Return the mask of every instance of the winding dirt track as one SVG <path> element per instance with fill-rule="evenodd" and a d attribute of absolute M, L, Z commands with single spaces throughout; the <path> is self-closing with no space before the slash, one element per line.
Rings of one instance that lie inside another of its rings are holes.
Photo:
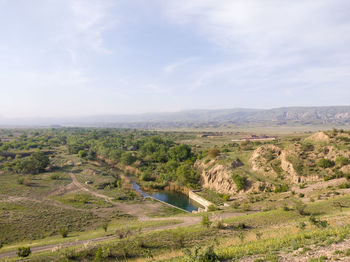
<path fill-rule="evenodd" d="M 141 221 L 151 221 L 172 220 L 183 221 L 180 223 L 176 224 L 143 229 L 142 232 L 149 232 L 163 230 L 168 229 L 172 229 L 180 227 L 185 227 L 193 225 L 199 224 L 201 220 L 201 216 L 185 217 L 177 217 L 151 218 L 142 216 L 138 218 Z M 79 240 L 58 244 L 54 244 L 39 246 L 31 247 L 32 253 L 38 253 L 48 251 L 57 250 L 61 248 L 65 248 L 69 247 L 78 246 L 96 243 L 108 240 L 117 239 L 114 234 L 107 236 L 86 240 Z M 72 183 L 76 186 L 81 190 L 89 193 L 97 197 L 102 198 L 107 202 L 110 203 L 124 211 L 128 212 L 130 209 L 125 208 L 125 206 L 118 203 L 112 201 L 112 198 L 105 195 L 100 194 L 94 191 L 87 188 L 78 181 L 73 173 L 70 173 Z M 210 216 L 212 220 L 221 219 L 232 217 L 246 215 L 257 211 L 251 211 L 244 213 L 226 213 L 214 215 Z M 7 251 L 9 252 L 0 253 L 0 259 L 10 258 L 16 256 L 16 251 Z"/>

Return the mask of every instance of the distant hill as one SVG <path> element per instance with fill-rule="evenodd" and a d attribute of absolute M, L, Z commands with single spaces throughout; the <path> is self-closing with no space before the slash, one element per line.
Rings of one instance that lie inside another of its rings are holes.
<path fill-rule="evenodd" d="M 330 106 L 328 107 L 291 107 L 268 109 L 246 109 L 240 108 L 212 110 L 186 110 L 177 112 L 161 113 L 150 113 L 131 115 L 103 115 L 64 119 L 8 119 L 0 118 L 0 125 L 21 125 L 25 126 L 30 125 L 46 125 L 81 126 L 146 128 L 169 127 L 197 127 L 231 125 L 237 126 L 252 125 L 270 126 L 307 125 L 350 126 L 350 106 Z"/>

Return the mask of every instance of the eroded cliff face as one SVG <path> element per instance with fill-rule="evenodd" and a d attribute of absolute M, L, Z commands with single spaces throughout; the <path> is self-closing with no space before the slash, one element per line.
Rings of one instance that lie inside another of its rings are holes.
<path fill-rule="evenodd" d="M 248 177 L 247 176 L 246 185 L 244 190 L 238 190 L 233 180 L 232 181 L 232 176 L 234 169 L 239 167 L 243 165 L 240 161 L 233 161 L 228 165 L 217 164 L 217 160 L 214 159 L 206 163 L 203 161 L 199 161 L 195 164 L 200 171 L 201 183 L 201 187 L 210 189 L 220 193 L 229 194 L 242 194 L 256 192 L 260 192 L 267 188 L 273 189 L 273 186 L 269 183 L 259 181 L 255 181 Z"/>
<path fill-rule="evenodd" d="M 231 178 L 232 174 L 232 168 L 230 167 L 219 164 L 216 164 L 216 160 L 212 160 L 207 163 L 200 161 L 196 163 L 197 167 L 200 171 L 201 177 L 201 183 L 202 187 L 214 190 L 220 193 L 231 194 L 236 192 L 237 190 Z"/>
<path fill-rule="evenodd" d="M 267 176 L 276 178 L 281 177 L 289 183 L 295 184 L 319 180 L 319 178 L 316 174 L 314 175 L 303 176 L 299 174 L 296 170 L 296 168 L 293 164 L 289 159 L 299 159 L 298 152 L 301 149 L 297 148 L 282 149 L 274 145 L 263 145 L 256 149 L 253 153 L 250 159 L 250 162 L 252 166 L 252 170 L 259 172 Z M 312 158 L 316 158 L 315 156 Z"/>

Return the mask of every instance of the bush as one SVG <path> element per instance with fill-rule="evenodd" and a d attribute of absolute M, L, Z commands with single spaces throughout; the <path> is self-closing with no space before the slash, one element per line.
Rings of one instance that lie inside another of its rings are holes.
<path fill-rule="evenodd" d="M 301 201 L 300 200 L 296 202 L 295 206 L 295 210 L 301 215 L 306 215 L 307 213 L 305 212 L 306 206 L 306 204 L 305 204 Z"/>
<path fill-rule="evenodd" d="M 218 207 L 213 204 L 212 204 L 208 206 L 208 211 L 215 211 L 219 209 Z"/>
<path fill-rule="evenodd" d="M 286 184 L 281 184 L 283 185 L 278 185 L 276 186 L 274 191 L 275 193 L 286 192 L 289 190 L 289 186 Z"/>
<path fill-rule="evenodd" d="M 220 262 L 218 255 L 215 252 L 213 246 L 204 247 L 202 250 L 199 246 L 196 246 L 192 251 L 188 249 L 185 249 L 184 252 L 188 262 Z"/>
<path fill-rule="evenodd" d="M 84 150 L 79 150 L 78 155 L 78 157 L 83 158 L 87 156 L 88 155 L 86 151 Z"/>
<path fill-rule="evenodd" d="M 225 226 L 222 220 L 221 219 L 216 221 L 215 222 L 213 226 L 215 228 L 220 229 L 224 229 L 225 227 Z"/>
<path fill-rule="evenodd" d="M 341 167 L 342 166 L 346 165 L 350 163 L 350 160 L 347 158 L 343 156 L 340 156 L 336 158 L 335 163 L 336 165 Z"/>
<path fill-rule="evenodd" d="M 17 255 L 20 257 L 27 257 L 31 254 L 31 250 L 30 247 L 19 247 L 17 251 Z"/>
<path fill-rule="evenodd" d="M 314 145 L 308 142 L 308 143 L 301 144 L 301 150 L 304 151 L 313 151 L 314 149 Z"/>
<path fill-rule="evenodd" d="M 105 232 L 107 232 L 108 226 L 108 222 L 106 222 L 102 224 L 102 228 L 103 228 Z"/>
<path fill-rule="evenodd" d="M 64 238 L 66 238 L 67 237 L 69 232 L 68 228 L 64 227 L 64 228 L 59 229 L 59 234 Z"/>
<path fill-rule="evenodd" d="M 235 227 L 238 229 L 242 230 L 246 228 L 247 228 L 246 224 L 241 222 Z"/>
<path fill-rule="evenodd" d="M 61 178 L 59 174 L 55 173 L 51 175 L 50 174 L 50 179 L 53 180 L 59 180 Z"/>
<path fill-rule="evenodd" d="M 20 177 L 17 179 L 17 183 L 21 185 L 24 184 L 25 179 L 23 178 L 25 177 Z"/>
<path fill-rule="evenodd" d="M 212 159 L 220 155 L 220 150 L 215 148 L 214 148 L 210 150 L 209 149 L 208 156 Z"/>
<path fill-rule="evenodd" d="M 318 227 L 319 228 L 325 228 L 330 224 L 327 221 L 323 220 L 321 220 L 317 218 L 312 215 L 309 217 L 309 221 L 312 222 L 310 223 Z"/>
<path fill-rule="evenodd" d="M 202 216 L 201 225 L 206 227 L 209 228 L 211 224 L 211 222 L 209 218 L 208 214 L 205 214 Z"/>
<path fill-rule="evenodd" d="M 318 161 L 317 165 L 322 168 L 329 168 L 334 166 L 335 165 L 334 161 L 328 159 L 322 158 L 322 159 Z"/>
<path fill-rule="evenodd" d="M 304 230 L 306 227 L 306 223 L 304 222 L 299 222 L 298 226 L 297 226 L 300 230 Z"/>
<path fill-rule="evenodd" d="M 179 233 L 175 233 L 175 231 L 172 238 L 173 239 L 174 245 L 175 246 L 179 248 L 183 248 L 185 245 L 185 239 L 184 234 Z"/>
<path fill-rule="evenodd" d="M 237 174 L 233 174 L 232 176 L 232 180 L 233 180 L 236 186 L 238 191 L 244 190 L 244 189 L 246 185 L 247 180 L 246 177 L 241 176 Z"/>

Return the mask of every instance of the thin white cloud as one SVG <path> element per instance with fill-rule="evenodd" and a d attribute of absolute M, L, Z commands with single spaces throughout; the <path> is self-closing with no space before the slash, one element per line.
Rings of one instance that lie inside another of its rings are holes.
<path fill-rule="evenodd" d="M 164 72 L 168 73 L 172 73 L 179 68 L 187 64 L 197 61 L 200 58 L 196 57 L 191 57 L 166 65 L 163 69 Z"/>
<path fill-rule="evenodd" d="M 312 85 L 331 80 L 336 85 L 350 84 L 348 73 L 350 61 L 346 58 L 350 56 L 350 23 L 347 10 L 350 6 L 349 2 L 344 0 L 290 1 L 270 0 L 266 1 L 256 0 L 223 0 L 219 2 L 208 0 L 191 1 L 180 0 L 176 1 L 168 1 L 162 4 L 169 21 L 193 30 L 200 36 L 212 42 L 231 57 L 231 61 L 219 62 L 199 68 L 193 72 L 192 82 L 189 86 L 189 91 L 217 85 L 228 86 L 242 90 L 268 89 L 278 83 L 282 89 L 286 86 L 291 89 L 298 88 L 298 83 Z M 292 83 L 296 87 L 291 87 Z"/>
<path fill-rule="evenodd" d="M 97 0 L 92 0 L 88 1 L 82 0 L 76 0 L 74 1 L 68 1 L 67 3 L 70 8 L 73 20 L 74 25 L 77 31 L 78 37 L 85 36 L 85 39 L 83 39 L 86 43 L 96 51 L 110 53 L 111 51 L 106 48 L 103 44 L 104 42 L 102 34 L 109 28 L 115 25 L 115 18 L 108 14 L 113 5 L 113 2 L 108 0 L 103 1 Z"/>

